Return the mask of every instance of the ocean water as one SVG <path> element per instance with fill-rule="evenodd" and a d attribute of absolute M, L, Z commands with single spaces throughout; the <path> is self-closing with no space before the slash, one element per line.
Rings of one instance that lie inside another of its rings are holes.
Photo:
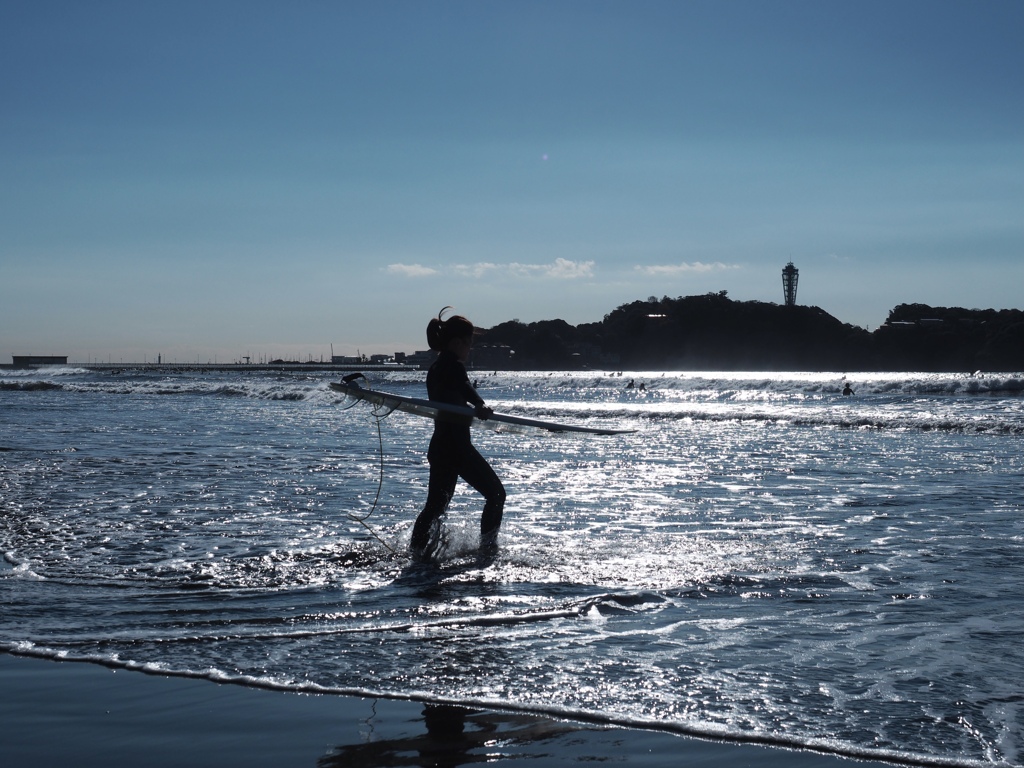
<path fill-rule="evenodd" d="M 295 690 L 395 697 L 509 709 L 929 765 L 1022 765 L 1024 753 L 1024 375 L 859 374 L 850 376 L 856 395 L 842 397 L 842 374 L 480 373 L 479 391 L 498 412 L 637 430 L 617 437 L 474 431 L 474 441 L 505 481 L 508 499 L 498 555 L 485 558 L 476 551 L 480 499 L 461 484 L 445 521 L 445 540 L 435 563 L 414 563 L 405 553 L 412 523 L 426 495 L 429 420 L 400 413 L 385 416 L 328 390 L 337 373 L 138 371 L 109 375 L 72 368 L 0 373 L 0 650 Z M 370 374 L 373 388 L 425 397 L 424 373 Z M 644 392 L 624 388 L 630 377 L 647 385 Z"/>

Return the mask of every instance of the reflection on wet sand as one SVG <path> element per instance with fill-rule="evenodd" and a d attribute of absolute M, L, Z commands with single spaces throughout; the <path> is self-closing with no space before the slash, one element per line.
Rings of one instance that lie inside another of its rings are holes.
<path fill-rule="evenodd" d="M 477 763 L 492 762 L 527 756 L 534 758 L 545 756 L 530 749 L 528 754 L 520 748 L 574 732 L 593 728 L 526 715 L 475 710 L 453 705 L 426 705 L 423 711 L 423 722 L 427 731 L 421 735 L 340 746 L 318 761 L 319 768 L 388 768 L 400 766 L 421 766 L 425 768 L 449 768 Z"/>

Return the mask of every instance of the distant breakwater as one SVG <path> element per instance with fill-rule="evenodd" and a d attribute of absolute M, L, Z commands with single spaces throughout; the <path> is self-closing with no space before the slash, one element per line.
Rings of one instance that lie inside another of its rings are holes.
<path fill-rule="evenodd" d="M 240 363 L 194 363 L 190 364 L 172 363 L 128 363 L 86 364 L 70 363 L 66 366 L 101 373 L 115 374 L 122 373 L 164 373 L 227 372 L 308 372 L 403 371 L 414 371 L 419 370 L 417 366 L 394 364 L 383 365 L 375 364 L 294 363 L 258 363 L 254 364 Z"/>

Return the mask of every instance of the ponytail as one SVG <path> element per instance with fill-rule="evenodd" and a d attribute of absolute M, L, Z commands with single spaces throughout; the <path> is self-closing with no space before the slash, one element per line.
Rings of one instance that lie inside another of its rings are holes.
<path fill-rule="evenodd" d="M 454 307 L 446 306 L 439 312 L 437 317 L 431 319 L 426 330 L 427 341 L 430 349 L 436 351 L 443 351 L 452 339 L 470 337 L 474 334 L 474 325 L 466 318 L 457 314 L 445 320 L 444 313 Z"/>

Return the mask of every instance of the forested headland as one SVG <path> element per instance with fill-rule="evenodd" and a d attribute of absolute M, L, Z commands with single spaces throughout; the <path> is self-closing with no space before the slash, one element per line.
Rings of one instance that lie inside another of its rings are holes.
<path fill-rule="evenodd" d="M 570 369 L 829 371 L 1024 371 L 1024 311 L 933 307 L 921 304 L 901 304 L 891 310 L 885 323 L 873 332 L 840 321 L 817 306 L 786 306 L 758 301 L 733 301 L 723 292 L 696 296 L 652 298 L 620 306 L 599 321 L 575 326 L 558 319 L 528 323 L 512 320 L 483 331 L 474 348 L 472 366 L 483 369 L 561 370 Z"/>

